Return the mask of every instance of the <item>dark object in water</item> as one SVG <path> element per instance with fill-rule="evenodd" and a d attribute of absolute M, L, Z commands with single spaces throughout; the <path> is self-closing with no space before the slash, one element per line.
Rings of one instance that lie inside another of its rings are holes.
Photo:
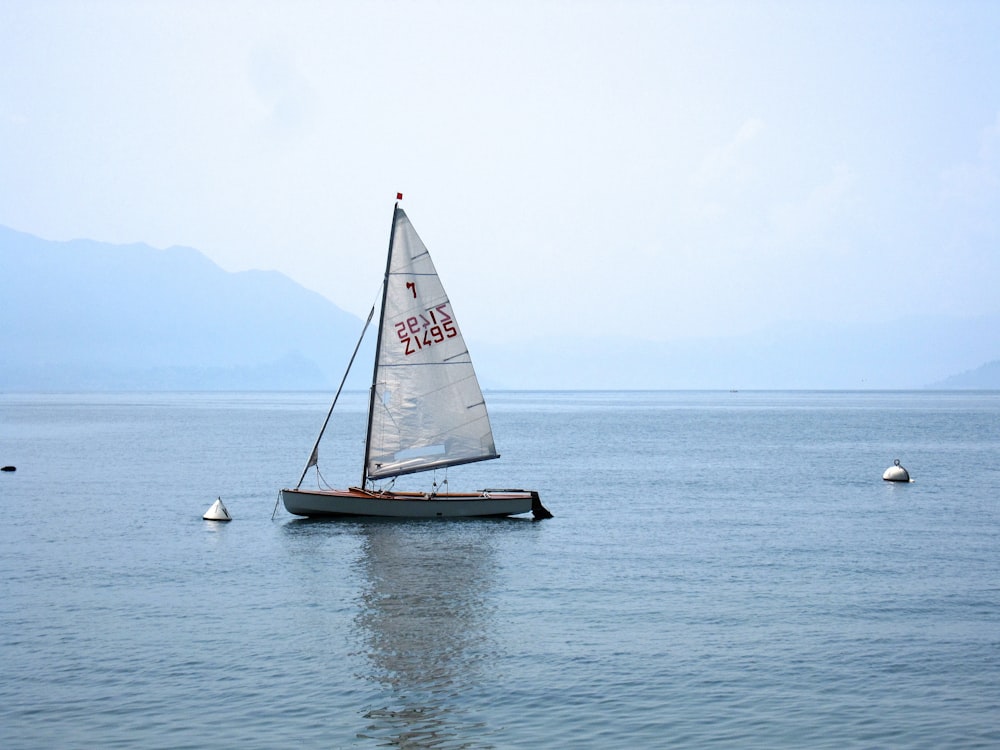
<path fill-rule="evenodd" d="M 16 467 L 15 467 L 11 465 L 7 465 L 7 466 L 0 467 L 0 471 L 7 472 L 12 472 L 16 471 Z"/>

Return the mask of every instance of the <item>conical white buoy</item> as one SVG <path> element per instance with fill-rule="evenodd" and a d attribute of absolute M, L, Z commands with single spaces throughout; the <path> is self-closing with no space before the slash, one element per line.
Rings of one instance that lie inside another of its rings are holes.
<path fill-rule="evenodd" d="M 224 521 L 231 521 L 232 517 L 219 497 L 206 512 L 203 516 L 203 520 Z"/>
<path fill-rule="evenodd" d="M 899 459 L 894 459 L 894 465 L 885 470 L 882 476 L 883 480 L 897 482 L 909 482 L 911 481 L 907 470 L 900 465 Z"/>

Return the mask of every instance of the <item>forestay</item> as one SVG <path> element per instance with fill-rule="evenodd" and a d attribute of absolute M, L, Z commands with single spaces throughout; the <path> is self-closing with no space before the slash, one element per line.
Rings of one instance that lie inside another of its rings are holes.
<path fill-rule="evenodd" d="M 483 396 L 472 363 L 450 303 L 427 250 L 402 209 L 395 209 L 376 362 L 365 471 L 371 480 L 498 457 Z"/>

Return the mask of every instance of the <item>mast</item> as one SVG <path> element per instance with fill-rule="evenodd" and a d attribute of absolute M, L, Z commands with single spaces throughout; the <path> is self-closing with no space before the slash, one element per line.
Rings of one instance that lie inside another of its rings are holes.
<path fill-rule="evenodd" d="M 402 194 L 397 194 L 397 201 L 394 206 L 387 257 L 378 327 L 378 332 L 371 384 L 365 447 L 363 458 L 363 467 L 361 488 L 365 490 L 367 483 L 367 458 L 372 435 L 374 416 L 374 407 L 376 396 L 376 389 L 383 331 L 383 326 L 387 301 L 389 279 L 392 260 L 396 221 L 398 209 L 398 200 L 402 198 Z"/>

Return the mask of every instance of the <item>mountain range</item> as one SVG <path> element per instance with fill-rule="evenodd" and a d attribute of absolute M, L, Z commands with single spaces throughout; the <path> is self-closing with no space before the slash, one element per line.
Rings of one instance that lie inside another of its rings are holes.
<path fill-rule="evenodd" d="M 339 368 L 344 342 L 356 340 L 362 323 L 320 295 L 307 290 L 280 273 L 269 271 L 226 272 L 196 250 L 180 247 L 158 250 L 142 244 L 114 245 L 84 240 L 54 242 L 0 227 L 0 352 L 0 390 L 116 390 L 311 389 L 328 387 L 333 369 Z"/>
<path fill-rule="evenodd" d="M 86 240 L 54 242 L 0 226 L 0 391 L 153 390 L 320 390 L 337 388 L 364 321 L 276 271 L 226 272 L 193 248 L 156 249 L 143 244 L 116 245 Z M 611 339 L 554 338 L 507 344 L 477 340 L 473 332 L 465 331 L 484 388 L 501 389 L 817 389 L 1000 388 L 1000 313 L 972 318 L 912 317 L 881 323 L 776 325 L 746 336 L 657 341 L 623 337 Z M 355 367 L 347 388 L 366 389 L 367 367 Z M 373 336 L 368 336 L 358 362 L 370 362 Z"/>

